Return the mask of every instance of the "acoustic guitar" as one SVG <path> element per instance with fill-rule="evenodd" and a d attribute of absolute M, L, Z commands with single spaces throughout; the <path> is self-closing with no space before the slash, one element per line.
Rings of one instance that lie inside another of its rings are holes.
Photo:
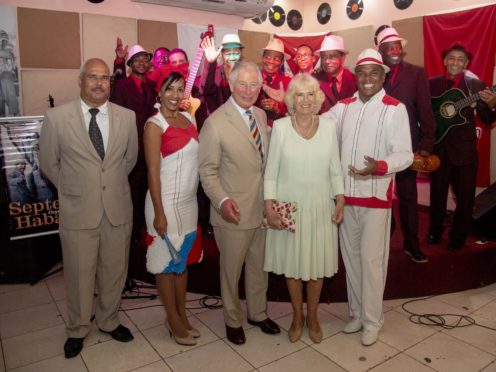
<path fill-rule="evenodd" d="M 458 126 L 465 125 L 468 121 L 461 111 L 480 99 L 479 93 L 476 93 L 467 97 L 463 91 L 457 88 L 454 88 L 447 91 L 440 96 L 431 98 L 436 124 L 435 142 L 436 144 L 442 141 L 446 135 L 453 127 Z M 496 85 L 491 88 L 492 91 L 496 91 Z"/>
<path fill-rule="evenodd" d="M 194 85 L 195 80 L 197 76 L 199 68 L 203 59 L 204 51 L 201 47 L 201 43 L 206 36 L 213 38 L 214 34 L 214 28 L 212 24 L 209 24 L 207 31 L 201 34 L 201 40 L 193 64 L 190 69 L 188 79 L 185 87 L 184 98 L 189 100 L 191 105 L 187 112 L 194 118 L 195 113 L 201 104 L 200 99 L 191 96 L 191 92 Z"/>

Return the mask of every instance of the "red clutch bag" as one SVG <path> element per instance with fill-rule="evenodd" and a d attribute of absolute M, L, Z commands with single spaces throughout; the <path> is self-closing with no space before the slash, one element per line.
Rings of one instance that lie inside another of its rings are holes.
<path fill-rule="evenodd" d="M 296 224 L 297 202 L 291 202 L 273 201 L 273 209 L 281 216 L 281 220 L 283 229 L 287 230 L 292 233 L 295 233 Z M 261 228 L 268 229 L 269 227 L 265 216 L 262 223 Z"/>

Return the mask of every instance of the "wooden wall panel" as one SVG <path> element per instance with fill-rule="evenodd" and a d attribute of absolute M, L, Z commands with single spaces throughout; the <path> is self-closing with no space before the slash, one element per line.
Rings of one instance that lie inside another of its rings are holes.
<path fill-rule="evenodd" d="M 138 20 L 138 42 L 144 49 L 153 53 L 158 47 L 167 47 L 170 51 L 174 48 L 178 47 L 177 23 L 162 22 L 145 20 Z"/>
<path fill-rule="evenodd" d="M 269 40 L 271 35 L 267 33 L 262 32 L 258 32 L 239 30 L 239 36 L 241 41 L 245 48 L 243 50 L 243 58 L 254 62 L 261 65 L 262 57 L 259 51 L 264 48 L 267 44 Z"/>
<path fill-rule="evenodd" d="M 357 60 L 358 56 L 364 49 L 369 48 L 374 48 L 373 36 L 375 29 L 371 26 L 365 26 L 352 29 L 344 30 L 333 32 L 333 34 L 343 37 L 345 45 L 345 47 L 349 52 L 344 63 L 347 68 L 354 66 Z"/>
<path fill-rule="evenodd" d="M 106 61 L 112 72 L 113 66 L 113 62 L 115 58 L 115 50 L 117 37 L 121 38 L 125 47 L 126 43 L 129 47 L 137 43 L 137 36 L 136 19 L 119 17 L 97 15 L 93 14 L 82 14 L 82 21 L 83 47 L 83 61 L 88 59 L 97 57 Z"/>
<path fill-rule="evenodd" d="M 25 70 L 21 71 L 22 81 L 23 103 L 23 115 L 42 115 L 49 109 L 48 95 L 51 94 L 54 98 L 56 107 L 75 99 L 79 96 L 80 89 L 78 83 L 79 69 L 60 69 L 58 70 Z"/>
<path fill-rule="evenodd" d="M 20 59 L 21 67 L 26 68 L 37 68 L 72 69 L 80 67 L 80 36 L 79 13 L 23 8 L 19 7 L 17 11 L 18 17 L 19 43 Z"/>
<path fill-rule="evenodd" d="M 401 37 L 406 39 L 407 43 L 404 49 L 406 53 L 405 60 L 409 62 L 420 66 L 424 66 L 424 57 L 423 28 L 422 17 L 416 17 L 414 18 L 405 19 L 392 22 L 392 26 L 396 29 Z"/>

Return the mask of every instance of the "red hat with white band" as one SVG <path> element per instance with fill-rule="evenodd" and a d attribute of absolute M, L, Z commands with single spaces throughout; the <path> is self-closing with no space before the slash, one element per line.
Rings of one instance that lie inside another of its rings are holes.
<path fill-rule="evenodd" d="M 400 41 L 403 48 L 404 48 L 407 43 L 407 40 L 400 37 L 397 31 L 392 27 L 390 27 L 383 29 L 377 36 L 377 43 L 378 47 L 382 44 L 384 43 L 396 41 Z"/>
<path fill-rule="evenodd" d="M 391 69 L 383 63 L 382 57 L 380 53 L 376 50 L 371 48 L 367 48 L 359 55 L 355 66 L 350 69 L 354 74 L 356 67 L 363 65 L 375 64 L 381 66 L 384 70 L 387 74 Z"/>

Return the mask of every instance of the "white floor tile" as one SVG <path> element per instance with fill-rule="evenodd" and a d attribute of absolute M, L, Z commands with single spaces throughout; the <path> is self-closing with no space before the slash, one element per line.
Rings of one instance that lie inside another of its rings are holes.
<path fill-rule="evenodd" d="M 20 335 L 42 329 L 52 327 L 57 325 L 64 324 L 64 320 L 58 310 L 57 306 L 53 303 L 49 303 L 20 310 L 11 312 L 4 314 L 0 314 L 0 334 L 3 339 Z"/>
<path fill-rule="evenodd" d="M 220 340 L 197 348 L 192 349 L 166 359 L 166 363 L 176 372 L 189 372 L 193 371 L 210 372 L 218 372 L 222 371 L 237 372 L 250 371 L 254 369 L 238 354 L 222 341 Z"/>
<path fill-rule="evenodd" d="M 96 371 L 100 372 L 109 371 L 124 371 L 147 365 L 153 362 L 160 360 L 160 356 L 157 354 L 146 340 L 140 333 L 135 333 L 133 341 L 124 343 L 119 342 L 112 340 L 94 345 L 83 349 L 81 355 L 90 372 Z"/>
<path fill-rule="evenodd" d="M 258 369 L 261 372 L 278 372 L 282 371 L 287 372 L 299 372 L 303 371 L 308 372 L 320 372 L 324 371 L 329 372 L 345 372 L 345 370 L 325 357 L 321 354 L 311 348 L 308 347 L 280 359 Z"/>
<path fill-rule="evenodd" d="M 157 305 L 144 305 L 147 306 L 151 306 L 146 308 L 131 310 L 133 309 L 129 308 L 124 312 L 128 316 L 138 329 L 142 330 L 154 327 L 163 324 L 166 317 L 165 310 L 162 304 Z"/>
<path fill-rule="evenodd" d="M 495 360 L 487 366 L 480 370 L 482 371 L 479 372 L 496 372 L 496 360 Z"/>
<path fill-rule="evenodd" d="M 493 328 L 492 330 L 475 325 L 461 328 L 456 328 L 449 330 L 443 330 L 443 332 L 490 353 L 496 356 L 496 322 L 492 322 L 484 318 L 478 317 L 471 315 L 471 317 L 475 320 L 477 324 Z"/>
<path fill-rule="evenodd" d="M 293 312 L 291 304 L 286 302 L 268 302 L 267 307 L 267 313 L 268 317 L 274 320 L 289 314 Z"/>
<path fill-rule="evenodd" d="M 66 372 L 68 371 L 73 372 L 87 372 L 87 369 L 84 364 L 80 356 L 74 357 L 76 358 L 66 359 L 63 355 L 59 355 L 54 357 L 22 367 L 11 370 L 8 372 Z"/>
<path fill-rule="evenodd" d="M 319 309 L 326 311 L 334 315 L 344 321 L 347 322 L 350 320 L 349 309 L 347 301 L 342 303 L 341 303 L 320 304 Z"/>
<path fill-rule="evenodd" d="M 419 361 L 437 370 L 455 372 L 478 371 L 494 360 L 493 356 L 462 341 L 441 332 L 434 335 L 416 345 L 404 352 Z"/>
<path fill-rule="evenodd" d="M 381 363 L 399 353 L 398 350 L 379 341 L 373 345 L 368 347 L 361 346 L 361 332 L 349 335 L 342 333 L 338 334 L 322 341 L 322 343 L 313 345 L 313 348 L 348 371 L 364 371 L 373 367 Z"/>
<path fill-rule="evenodd" d="M 471 315 L 473 315 L 482 317 L 487 319 L 493 322 L 494 323 L 496 323 L 496 300 L 495 300 L 480 308 Z"/>
<path fill-rule="evenodd" d="M 155 362 L 145 366 L 137 368 L 138 369 L 133 369 L 132 372 L 172 372 L 172 371 L 166 363 L 162 360 Z"/>
<path fill-rule="evenodd" d="M 193 317 L 190 317 L 189 320 L 191 325 L 199 330 L 201 337 L 197 338 L 197 344 L 192 346 L 181 345 L 177 344 L 173 338 L 171 338 L 169 332 L 163 324 L 156 327 L 145 330 L 142 332 L 148 341 L 159 354 L 164 358 L 179 354 L 197 347 L 219 340 L 219 337 L 212 332 L 204 325 L 199 321 Z"/>
<path fill-rule="evenodd" d="M 65 325 L 60 325 L 55 327 L 45 329 L 2 340 L 7 370 L 31 364 L 63 353 L 63 345 L 66 338 Z"/>
<path fill-rule="evenodd" d="M 378 338 L 385 343 L 399 350 L 404 350 L 439 331 L 439 329 L 423 325 L 415 324 L 411 322 L 406 314 L 401 314 L 395 310 L 385 313 L 385 321 Z"/>
<path fill-rule="evenodd" d="M 7 292 L 0 294 L 0 314 L 4 314 L 10 312 L 52 302 L 52 298 L 45 283 L 41 282 L 34 286 L 23 287 L 23 289 L 17 290 L 8 290 Z"/>
<path fill-rule="evenodd" d="M 459 306 L 457 307 L 451 305 L 439 300 L 435 297 L 423 300 L 421 299 L 417 301 L 409 303 L 404 306 L 406 310 L 410 311 L 410 312 L 422 315 L 427 314 L 457 314 L 468 315 L 471 311 Z M 407 311 L 403 310 L 401 306 L 395 308 L 395 311 L 405 314 L 410 315 Z"/>
<path fill-rule="evenodd" d="M 461 292 L 448 294 L 437 296 L 436 298 L 441 301 L 445 302 L 455 307 L 472 312 L 487 304 L 492 301 L 496 299 L 496 288 L 492 289 L 488 289 L 484 287 Z"/>
<path fill-rule="evenodd" d="M 431 372 L 435 371 L 430 367 L 426 366 L 412 358 L 404 354 L 399 354 L 390 359 L 369 371 L 374 372 L 391 372 L 395 371 L 408 372 Z"/>
<path fill-rule="evenodd" d="M 237 345 L 231 344 L 226 338 L 225 341 L 231 347 L 253 366 L 257 368 L 270 363 L 305 347 L 303 343 L 299 342 L 295 343 L 291 343 L 288 338 L 286 332 L 282 332 L 276 335 L 269 335 L 264 333 L 258 328 L 252 328 L 245 331 L 246 339 L 246 343 L 242 345 Z"/>

